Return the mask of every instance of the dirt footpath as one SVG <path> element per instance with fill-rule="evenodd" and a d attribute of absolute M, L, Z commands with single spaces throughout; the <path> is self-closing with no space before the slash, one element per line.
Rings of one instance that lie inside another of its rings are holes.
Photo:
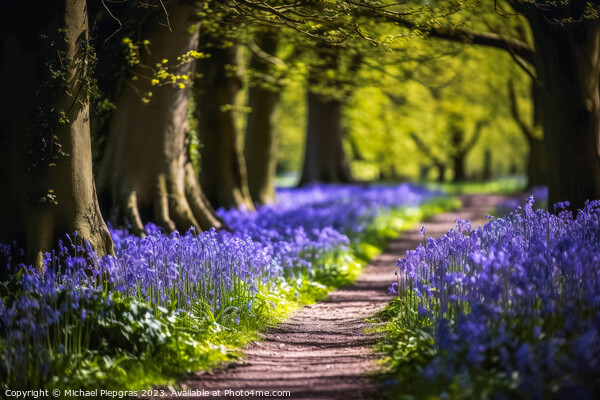
<path fill-rule="evenodd" d="M 377 339 L 376 335 L 363 332 L 370 326 L 364 320 L 384 307 L 391 297 L 388 293 L 388 287 L 394 279 L 393 269 L 399 257 L 404 257 L 406 251 L 416 248 L 423 239 L 419 234 L 420 226 L 391 242 L 387 251 L 375 259 L 353 285 L 333 292 L 326 300 L 299 310 L 277 328 L 270 329 L 262 341 L 250 343 L 245 350 L 246 358 L 225 368 L 206 373 L 199 373 L 180 383 L 183 390 L 192 390 L 178 398 L 245 399 L 277 398 L 282 399 L 380 399 L 382 383 L 371 381 L 367 375 L 377 372 L 376 360 L 380 357 L 371 350 Z M 465 195 L 461 197 L 463 209 L 438 215 L 425 224 L 425 236 L 440 237 L 455 225 L 456 218 L 469 219 L 475 227 L 486 222 L 484 218 L 505 197 L 492 195 Z M 269 397 L 258 391 L 269 392 Z M 277 393 L 284 390 L 290 393 Z"/>

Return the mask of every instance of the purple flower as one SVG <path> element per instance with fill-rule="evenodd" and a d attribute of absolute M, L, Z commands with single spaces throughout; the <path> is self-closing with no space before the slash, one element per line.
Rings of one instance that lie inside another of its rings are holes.
<path fill-rule="evenodd" d="M 423 370 L 423 379 L 439 382 L 441 378 L 450 385 L 457 370 L 463 377 L 478 373 L 483 366 L 494 371 L 505 371 L 507 381 L 513 379 L 513 370 L 519 372 L 516 386 L 520 393 L 530 393 L 532 398 L 543 398 L 545 394 L 574 390 L 574 378 L 578 390 L 592 390 L 600 363 L 600 241 L 600 201 L 588 202 L 575 218 L 569 211 L 557 216 L 541 209 L 533 210 L 534 198 L 530 197 L 525 206 L 516 208 L 506 217 L 491 220 L 482 228 L 469 232 L 469 236 L 460 235 L 460 231 L 467 228 L 466 222 L 457 220 L 458 227 L 438 240 L 429 239 L 425 245 L 409 253 L 398 264 L 407 275 L 409 304 L 414 304 L 419 316 L 426 319 L 425 326 L 432 326 L 438 354 Z M 570 205 L 566 202 L 555 205 L 555 209 L 564 209 Z M 470 382 L 461 378 L 459 382 Z"/>

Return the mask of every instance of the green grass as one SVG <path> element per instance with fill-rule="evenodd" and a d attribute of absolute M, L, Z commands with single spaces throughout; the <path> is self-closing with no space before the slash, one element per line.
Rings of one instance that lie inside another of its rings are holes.
<path fill-rule="evenodd" d="M 421 371 L 436 355 L 434 344 L 434 339 L 424 324 L 425 320 L 418 317 L 416 309 L 405 298 L 399 297 L 391 300 L 384 309 L 377 313 L 370 321 L 376 323 L 371 331 L 384 334 L 384 338 L 376 345 L 375 350 L 385 355 L 380 364 L 384 367 L 377 378 L 394 384 L 388 386 L 384 394 L 386 399 L 396 399 L 409 400 L 425 398 L 429 398 L 429 391 L 422 378 Z"/>
<path fill-rule="evenodd" d="M 504 399 L 514 397 L 514 390 L 518 382 L 518 374 L 507 379 L 505 373 L 495 370 L 482 370 L 470 375 L 470 382 L 467 384 L 457 375 L 448 387 L 445 382 L 425 379 L 422 373 L 423 368 L 430 364 L 437 354 L 434 338 L 432 334 L 435 330 L 429 318 L 419 318 L 415 303 L 410 301 L 411 295 L 407 293 L 405 297 L 400 297 L 392 299 L 387 306 L 373 317 L 370 321 L 376 323 L 372 332 L 384 333 L 384 339 L 377 344 L 375 349 L 386 356 L 379 362 L 383 367 L 377 378 L 386 382 L 386 389 L 383 394 L 387 400 L 397 400 L 440 399 L 440 393 L 445 392 L 448 399 L 486 399 L 501 395 Z"/>
<path fill-rule="evenodd" d="M 501 178 L 489 181 L 477 182 L 469 182 L 455 183 L 447 182 L 443 183 L 433 182 L 429 182 L 422 184 L 426 187 L 433 190 L 440 190 L 450 194 L 476 194 L 480 193 L 499 194 L 510 194 L 520 192 L 524 190 L 526 186 L 526 177 L 516 176 L 518 177 L 511 177 Z"/>
<path fill-rule="evenodd" d="M 363 262 L 368 262 L 385 249 L 389 240 L 396 237 L 402 232 L 415 227 L 417 223 L 428 219 L 437 214 L 456 209 L 461 208 L 461 203 L 459 199 L 455 197 L 437 197 L 419 206 L 405 207 L 394 209 L 387 213 L 383 213 L 376 218 L 374 222 L 363 232 L 351 235 L 352 243 L 352 252 L 357 258 Z"/>
<path fill-rule="evenodd" d="M 69 389 L 73 387 L 90 390 L 100 387 L 115 390 L 144 390 L 156 385 L 174 385 L 177 380 L 192 372 L 206 370 L 240 358 L 242 354 L 240 350 L 250 341 L 258 340 L 266 329 L 281 322 L 295 310 L 324 298 L 329 291 L 352 283 L 360 274 L 364 265 L 385 249 L 388 240 L 435 214 L 460 207 L 460 201 L 452 197 L 434 199 L 418 207 L 404 207 L 383 213 L 363 232 L 350 234 L 353 243 L 348 250 L 332 253 L 323 261 L 324 267 L 308 272 L 297 271 L 294 278 L 281 279 L 268 293 L 260 292 L 248 309 L 226 311 L 218 315 L 213 315 L 208 307 L 195 310 L 190 313 L 171 313 L 134 299 L 115 297 L 113 304 L 105 315 L 104 322 L 95 321 L 99 326 L 97 336 L 108 342 L 98 347 L 114 349 L 109 355 L 85 350 L 78 359 L 64 359 L 64 377 L 49 384 L 49 388 Z M 130 348 L 133 338 L 136 344 L 134 349 Z"/>
<path fill-rule="evenodd" d="M 108 354 L 102 354 L 96 351 L 84 351 L 78 359 L 64 359 L 63 377 L 47 385 L 49 389 L 69 389 L 74 387 L 89 391 L 98 388 L 110 388 L 114 390 L 138 390 L 147 389 L 155 385 L 174 385 L 176 380 L 196 371 L 209 370 L 221 364 L 238 359 L 241 355 L 240 349 L 251 341 L 259 339 L 262 332 L 286 318 L 292 312 L 303 306 L 324 298 L 331 288 L 316 281 L 304 278 L 292 280 L 280 279 L 275 290 L 269 293 L 262 292 L 255 296 L 252 306 L 242 312 L 234 310 L 215 315 L 204 309 L 185 314 L 176 314 L 154 309 L 149 304 L 130 298 L 115 297 L 110 313 L 103 318 L 104 328 L 97 333 L 108 341 L 101 348 L 114 349 Z M 353 269 L 342 264 L 348 257 L 339 259 L 340 282 L 347 282 L 346 276 Z M 135 348 L 131 348 L 131 341 L 136 343 Z M 132 313 L 132 309 L 140 311 Z"/>

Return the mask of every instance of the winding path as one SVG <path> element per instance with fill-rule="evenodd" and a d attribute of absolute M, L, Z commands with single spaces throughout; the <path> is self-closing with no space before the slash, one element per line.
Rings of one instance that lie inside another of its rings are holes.
<path fill-rule="evenodd" d="M 387 289 L 394 278 L 392 271 L 397 260 L 423 240 L 419 234 L 420 224 L 418 228 L 407 232 L 391 242 L 387 251 L 375 259 L 353 285 L 332 292 L 326 300 L 299 310 L 284 323 L 265 334 L 262 341 L 250 343 L 245 350 L 246 359 L 217 370 L 196 374 L 180 384 L 182 390 L 207 390 L 209 395 L 191 392 L 189 397 L 178 398 L 259 399 L 267 398 L 256 391 L 289 391 L 291 395 L 269 397 L 283 399 L 380 399 L 381 383 L 370 380 L 367 375 L 376 373 L 378 356 L 371 350 L 377 339 L 376 335 L 363 332 L 370 326 L 364 320 L 384 307 L 390 298 Z M 462 195 L 463 207 L 458 211 L 441 214 L 424 223 L 426 236 L 438 238 L 454 226 L 456 218 L 469 219 L 474 227 L 485 222 L 485 216 L 505 197 L 493 195 Z M 226 391 L 254 391 L 255 395 L 243 396 L 240 392 L 228 395 Z"/>

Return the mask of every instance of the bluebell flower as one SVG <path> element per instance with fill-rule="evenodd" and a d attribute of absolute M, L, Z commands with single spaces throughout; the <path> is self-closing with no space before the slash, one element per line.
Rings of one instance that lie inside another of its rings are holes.
<path fill-rule="evenodd" d="M 512 379 L 512 372 L 518 370 L 518 389 L 534 398 L 544 398 L 544 394 L 559 392 L 573 388 L 572 377 L 577 376 L 577 393 L 582 393 L 597 380 L 600 363 L 599 350 L 600 301 L 600 201 L 589 201 L 575 218 L 569 211 L 555 215 L 543 210 L 533 210 L 534 200 L 531 196 L 523 208 L 518 207 L 506 217 L 494 219 L 463 237 L 458 233 L 465 228 L 463 221 L 457 221 L 458 227 L 438 240 L 429 239 L 425 245 L 407 253 L 406 258 L 398 262 L 410 283 L 408 294 L 416 305 L 418 314 L 433 323 L 438 356 L 423 370 L 423 378 L 438 381 L 460 371 L 461 377 L 470 375 L 482 366 L 503 371 L 508 379 Z M 569 203 L 558 203 L 555 209 L 565 209 Z M 545 387 L 551 381 L 553 386 Z"/>

